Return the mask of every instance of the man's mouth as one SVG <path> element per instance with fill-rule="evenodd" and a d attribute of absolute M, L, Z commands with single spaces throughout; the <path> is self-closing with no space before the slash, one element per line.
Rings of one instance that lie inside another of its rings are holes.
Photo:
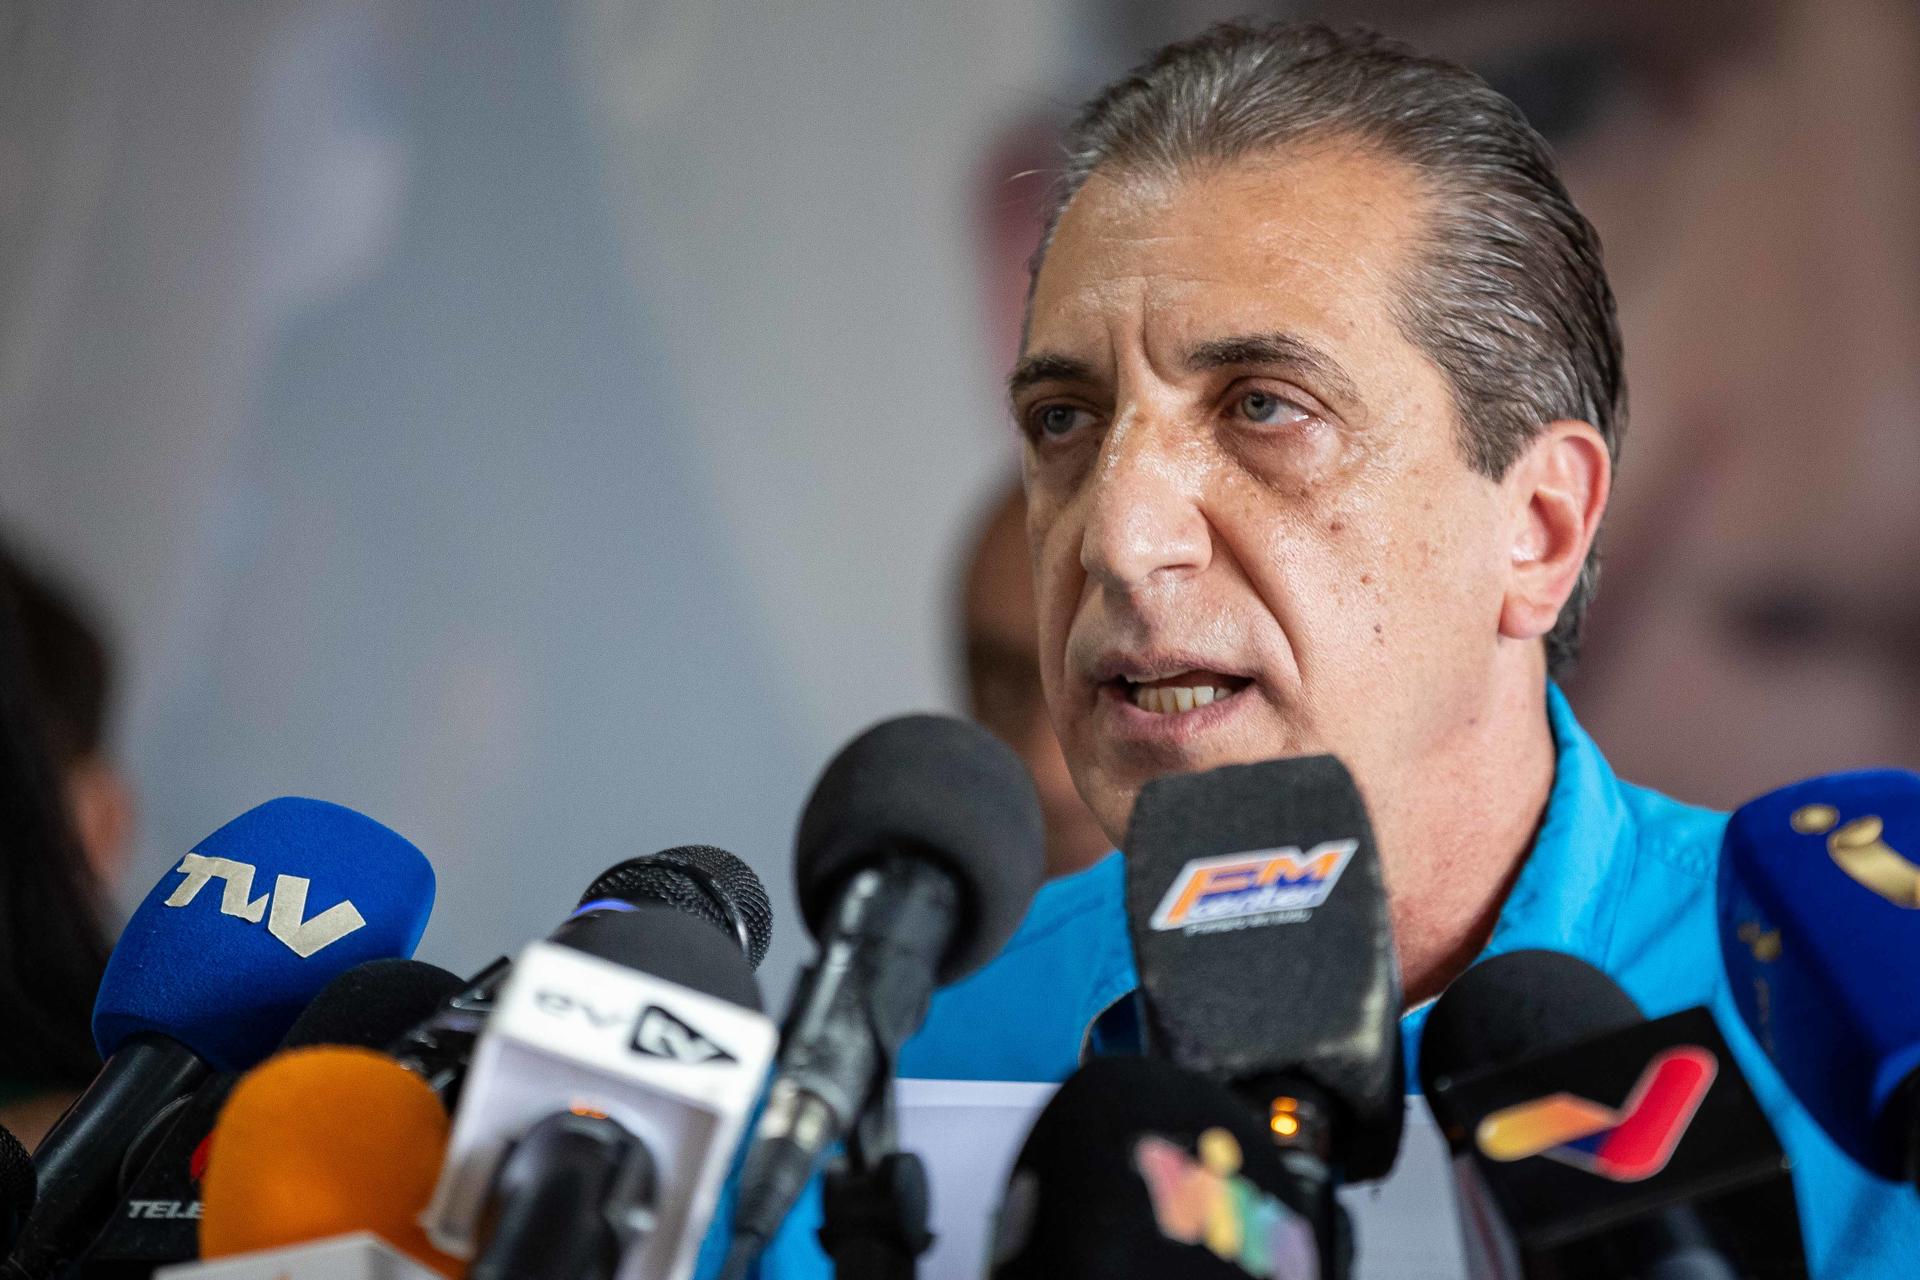
<path fill-rule="evenodd" d="M 1149 680 L 1136 680 L 1122 675 L 1111 682 L 1124 697 L 1140 710 L 1159 715 L 1174 715 L 1206 707 L 1230 697 L 1252 684 L 1250 678 L 1201 669 L 1192 669 Z"/>

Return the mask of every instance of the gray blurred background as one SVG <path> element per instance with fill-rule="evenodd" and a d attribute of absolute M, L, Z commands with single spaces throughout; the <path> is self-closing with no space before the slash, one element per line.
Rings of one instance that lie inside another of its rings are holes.
<path fill-rule="evenodd" d="M 76 586 L 108 622 L 126 673 L 113 739 L 141 800 L 124 902 L 213 827 L 272 794 L 313 794 L 355 806 L 408 834 L 436 864 L 441 894 L 421 956 L 463 971 L 550 928 L 598 870 L 623 857 L 693 840 L 736 850 L 767 878 L 780 918 L 765 984 L 776 993 L 805 949 L 786 879 L 793 820 L 819 766 L 857 728 L 895 711 L 956 706 L 955 575 L 975 521 L 1018 462 L 1000 391 L 1052 136 L 1073 102 L 1151 47 L 1246 6 L 1027 0 L 905 5 L 894 0 L 172 3 L 0 2 L 0 528 Z M 1371 20 L 1471 62 L 1512 93 L 1563 153 L 1570 184 L 1603 233 L 1625 323 L 1633 412 L 1578 707 L 1624 775 L 1721 805 L 1827 768 L 1920 759 L 1920 7 L 1907 0 L 1379 3 L 1265 7 Z"/>

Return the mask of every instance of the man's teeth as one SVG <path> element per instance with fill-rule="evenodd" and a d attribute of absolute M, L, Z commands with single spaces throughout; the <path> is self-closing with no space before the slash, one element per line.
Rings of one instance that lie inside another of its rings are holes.
<path fill-rule="evenodd" d="M 1216 700 L 1228 697 L 1232 691 L 1225 688 L 1206 685 L 1194 686 L 1137 686 L 1129 691 L 1133 704 L 1150 713 L 1169 714 L 1188 711 L 1209 705 Z"/>

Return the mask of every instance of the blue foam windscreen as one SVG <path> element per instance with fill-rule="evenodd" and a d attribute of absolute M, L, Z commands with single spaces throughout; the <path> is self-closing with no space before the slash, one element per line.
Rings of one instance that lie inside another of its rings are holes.
<path fill-rule="evenodd" d="M 1740 1013 L 1801 1103 L 1856 1162 L 1889 1178 L 1903 1177 L 1906 1117 L 1897 1113 L 1914 1102 L 1900 1087 L 1920 1066 L 1920 776 L 1895 769 L 1834 774 L 1794 784 L 1751 801 L 1731 815 L 1721 857 L 1719 899 L 1722 954 Z"/>
<path fill-rule="evenodd" d="M 410 956 L 424 931 L 435 893 L 434 874 L 425 856 L 403 837 L 353 810 L 324 801 L 286 797 L 255 807 L 214 832 L 164 874 L 134 913 L 108 961 L 94 1012 L 93 1029 L 100 1052 L 109 1056 L 131 1035 L 152 1030 L 182 1042 L 220 1072 L 243 1071 L 269 1054 L 311 999 L 341 973 L 371 959 Z"/>

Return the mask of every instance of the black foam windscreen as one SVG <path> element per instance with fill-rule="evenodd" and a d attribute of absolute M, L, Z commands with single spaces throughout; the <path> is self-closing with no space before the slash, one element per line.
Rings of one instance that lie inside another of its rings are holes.
<path fill-rule="evenodd" d="M 1399 978 L 1380 863 L 1366 809 L 1349 772 L 1335 757 L 1316 755 L 1154 779 L 1137 798 L 1125 842 L 1128 920 L 1139 971 L 1149 1050 L 1229 1085 L 1257 1092 L 1279 1079 L 1302 1081 L 1326 1093 L 1334 1111 L 1334 1162 L 1349 1181 L 1382 1177 L 1393 1167 L 1404 1117 Z"/>
<path fill-rule="evenodd" d="M 461 978 L 437 966 L 412 959 L 382 958 L 362 963 L 336 977 L 308 1004 L 282 1039 L 281 1049 L 327 1044 L 381 1049 L 429 1016 L 466 985 Z"/>
<path fill-rule="evenodd" d="M 1612 979 L 1582 959 L 1551 951 L 1528 949 L 1488 958 L 1455 980 L 1432 1009 L 1422 1037 L 1419 1070 L 1427 1102 L 1453 1155 L 1463 1241 L 1498 1274 L 1600 1280 L 1623 1276 L 1806 1276 L 1807 1269 L 1789 1163 L 1709 1008 L 1694 1007 L 1650 1021 Z M 1543 1102 L 1557 1119 L 1542 1120 Z"/>
<path fill-rule="evenodd" d="M 579 920 L 564 936 L 564 945 L 638 971 L 758 1011 L 762 1008 L 760 994 L 749 962 L 731 935 L 717 931 L 707 920 L 666 905 L 642 904 L 629 911 L 610 911 Z"/>
<path fill-rule="evenodd" d="M 1422 1087 L 1429 1100 L 1445 1095 L 1442 1082 L 1505 1066 L 1645 1021 L 1642 1011 L 1610 976 L 1577 957 L 1546 949 L 1525 949 L 1494 956 L 1470 968 L 1445 991 L 1430 1012 L 1420 1041 L 1419 1068 Z"/>
<path fill-rule="evenodd" d="M 942 866 L 960 884 L 964 914 L 938 973 L 943 985 L 966 975 L 995 957 L 1023 918 L 1044 876 L 1044 829 L 1037 796 L 1024 764 L 1009 748 L 981 727 L 949 716 L 911 715 L 882 722 L 858 736 L 829 763 L 804 809 L 796 841 L 796 874 L 799 902 L 808 928 L 818 939 L 842 885 L 856 872 L 895 854 L 923 858 Z"/>
<path fill-rule="evenodd" d="M 598 900 L 613 899 L 634 904 L 656 902 L 702 919 L 735 938 L 756 970 L 770 945 L 773 915 L 765 888 L 758 876 L 736 855 L 711 845 L 680 846 L 623 862 L 599 875 L 580 900 L 582 906 Z"/>
<path fill-rule="evenodd" d="M 15 1235 L 32 1210 L 37 1198 L 37 1181 L 31 1157 L 23 1144 L 10 1130 L 0 1125 L 0 1255 L 11 1248 Z"/>
<path fill-rule="evenodd" d="M 1134 1277 L 1246 1280 L 1247 1276 L 1321 1275 L 1313 1232 L 1262 1118 L 1218 1084 L 1162 1060 L 1137 1056 L 1092 1059 L 1066 1081 L 1037 1118 L 1017 1159 L 998 1220 L 991 1273 L 995 1280 L 1123 1280 Z"/>

